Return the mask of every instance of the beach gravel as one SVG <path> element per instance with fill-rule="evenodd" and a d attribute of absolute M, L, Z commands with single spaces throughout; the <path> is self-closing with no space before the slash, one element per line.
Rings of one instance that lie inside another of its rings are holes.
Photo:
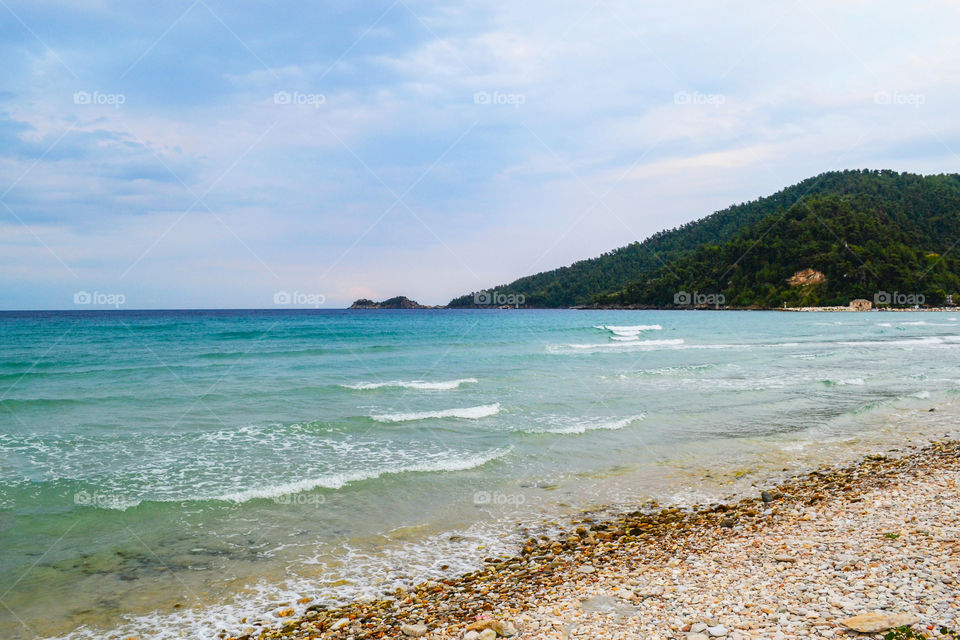
<path fill-rule="evenodd" d="M 284 623 L 265 616 L 263 628 L 245 638 L 335 639 L 398 638 L 414 627 L 429 639 L 491 639 L 505 635 L 535 639 L 757 640 L 836 638 L 878 633 L 903 624 L 934 638 L 942 627 L 957 629 L 960 619 L 960 499 L 960 442 L 940 441 L 920 449 L 868 457 L 850 466 L 820 469 L 786 482 L 770 493 L 729 503 L 685 507 L 649 505 L 605 519 L 585 515 L 572 521 L 568 533 L 555 537 L 531 537 L 511 557 L 489 558 L 485 567 L 466 575 L 419 585 L 394 597 L 335 607 Z"/>

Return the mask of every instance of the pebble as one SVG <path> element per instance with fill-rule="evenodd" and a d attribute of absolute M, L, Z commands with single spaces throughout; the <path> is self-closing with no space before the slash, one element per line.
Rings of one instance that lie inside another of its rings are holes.
<path fill-rule="evenodd" d="M 406 624 L 401 626 L 401 632 L 405 635 L 411 637 L 420 637 L 426 635 L 428 629 L 426 625 L 422 624 Z"/>

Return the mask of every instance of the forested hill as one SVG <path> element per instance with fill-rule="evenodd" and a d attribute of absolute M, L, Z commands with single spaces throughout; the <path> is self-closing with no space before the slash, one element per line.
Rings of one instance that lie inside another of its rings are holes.
<path fill-rule="evenodd" d="M 939 304 L 947 294 L 960 292 L 957 257 L 952 249 L 960 239 L 960 174 L 923 175 L 886 171 L 854 170 L 825 173 L 803 181 L 770 196 L 724 209 L 704 218 L 573 265 L 521 278 L 507 285 L 491 288 L 499 294 L 522 296 L 526 307 L 565 307 L 579 305 L 672 306 L 677 291 L 696 291 L 722 294 L 728 306 L 760 306 L 847 304 L 851 298 L 872 298 L 877 291 L 922 293 L 928 303 Z M 826 275 L 824 282 L 794 287 L 787 281 L 795 272 L 810 268 Z M 450 307 L 475 306 L 475 296 L 470 294 L 451 300 Z"/>

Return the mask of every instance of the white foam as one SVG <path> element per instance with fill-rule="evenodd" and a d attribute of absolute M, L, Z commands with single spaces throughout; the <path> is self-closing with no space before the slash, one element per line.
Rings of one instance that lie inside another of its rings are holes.
<path fill-rule="evenodd" d="M 453 390 L 464 384 L 479 382 L 476 378 L 463 378 L 454 380 L 430 382 L 419 380 L 407 381 L 399 380 L 371 383 L 362 383 L 342 385 L 342 387 L 357 390 L 371 390 L 383 388 L 403 388 L 421 390 Z"/>
<path fill-rule="evenodd" d="M 617 430 L 626 427 L 635 422 L 646 419 L 645 413 L 621 419 L 599 419 L 574 418 L 566 416 L 558 416 L 548 420 L 556 425 L 526 430 L 527 433 L 564 434 L 579 434 L 595 430 Z"/>
<path fill-rule="evenodd" d="M 384 475 L 414 472 L 425 473 L 462 471 L 478 467 L 507 454 L 512 449 L 508 447 L 489 451 L 485 453 L 460 457 L 452 457 L 430 460 L 414 464 L 390 466 L 374 470 L 332 474 L 264 487 L 251 489 L 222 495 L 205 499 L 236 502 L 240 503 L 259 498 L 272 498 L 309 491 L 320 488 L 338 489 L 350 483 L 378 478 Z"/>
<path fill-rule="evenodd" d="M 598 325 L 594 327 L 598 329 L 606 330 L 618 335 L 635 335 L 641 332 L 648 331 L 657 331 L 662 330 L 662 326 L 658 324 L 653 324 L 651 325 Z"/>
<path fill-rule="evenodd" d="M 397 422 L 415 421 L 429 419 L 455 418 L 464 419 L 478 419 L 491 416 L 500 412 L 500 403 L 462 408 L 458 408 L 434 411 L 414 412 L 390 414 L 377 414 L 370 416 L 375 421 L 388 423 Z"/>
<path fill-rule="evenodd" d="M 920 399 L 926 399 L 930 398 L 930 392 L 924 390 L 911 395 L 914 397 Z"/>
<path fill-rule="evenodd" d="M 938 337 L 924 337 L 920 338 L 910 338 L 890 340 L 872 340 L 850 341 L 842 341 L 838 343 L 847 346 L 919 346 L 943 344 L 944 340 Z"/>
<path fill-rule="evenodd" d="M 604 343 L 569 344 L 565 345 L 554 345 L 547 347 L 550 352 L 562 352 L 566 349 L 572 349 L 576 351 L 607 350 L 642 349 L 655 349 L 661 347 L 668 347 L 681 345 L 685 341 L 682 339 L 664 339 L 660 340 L 636 340 L 624 342 Z"/>

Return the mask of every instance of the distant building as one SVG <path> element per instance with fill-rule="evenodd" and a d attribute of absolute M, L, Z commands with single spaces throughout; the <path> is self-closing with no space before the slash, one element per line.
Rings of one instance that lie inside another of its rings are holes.
<path fill-rule="evenodd" d="M 851 310 L 858 311 L 868 311 L 872 309 L 872 302 L 868 300 L 864 299 L 853 299 L 849 304 Z"/>

